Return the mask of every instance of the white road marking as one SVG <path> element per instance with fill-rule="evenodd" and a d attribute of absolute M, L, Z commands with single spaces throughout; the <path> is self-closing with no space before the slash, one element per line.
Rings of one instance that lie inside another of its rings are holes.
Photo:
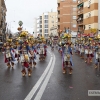
<path fill-rule="evenodd" d="M 52 63 L 53 57 L 50 58 L 50 61 L 47 67 L 40 78 L 39 78 L 38 82 L 35 85 L 29 93 L 24 100 L 31 100 L 37 90 L 48 72 L 51 66 L 51 63 Z M 51 54 L 51 53 L 49 52 Z M 52 55 L 51 55 L 52 56 Z"/>
<path fill-rule="evenodd" d="M 36 96 L 34 100 L 40 100 L 45 90 L 50 78 L 54 68 L 56 57 L 55 59 L 55 55 L 54 54 L 54 59 L 52 65 L 50 66 L 52 66 L 49 71 L 49 72 L 42 85 Z"/>

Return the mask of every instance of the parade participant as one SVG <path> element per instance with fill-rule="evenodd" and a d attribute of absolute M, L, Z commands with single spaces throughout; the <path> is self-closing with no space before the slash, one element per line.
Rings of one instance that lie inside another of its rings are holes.
<path fill-rule="evenodd" d="M 45 51 L 44 55 L 46 58 L 47 54 L 47 47 L 46 42 L 47 41 L 43 40 L 44 46 L 44 51 Z"/>
<path fill-rule="evenodd" d="M 3 53 L 4 51 L 5 59 L 5 63 L 7 64 L 8 68 L 12 67 L 13 69 L 14 65 L 15 58 L 14 55 L 14 50 L 10 42 L 9 41 L 11 40 L 8 40 L 8 42 L 4 44 Z"/>
<path fill-rule="evenodd" d="M 54 48 L 54 41 L 52 39 L 51 45 L 51 49 L 53 52 Z"/>
<path fill-rule="evenodd" d="M 95 68 L 99 68 L 97 67 L 100 66 L 100 45 L 96 46 L 95 47 L 95 51 L 94 55 L 95 63 Z"/>
<path fill-rule="evenodd" d="M 67 69 L 69 69 L 69 74 L 72 74 L 72 69 L 73 71 L 72 66 L 73 66 L 72 61 L 72 55 L 71 57 L 72 53 L 71 44 L 67 43 L 68 44 L 62 44 L 62 61 L 63 73 L 66 73 Z"/>
<path fill-rule="evenodd" d="M 87 58 L 88 52 L 88 46 L 86 42 L 84 47 L 85 51 L 85 62 L 87 62 Z"/>
<path fill-rule="evenodd" d="M 38 44 L 39 52 L 39 57 L 40 55 L 39 60 L 45 60 L 45 56 L 44 55 L 45 53 L 44 44 L 42 40 L 39 40 L 39 46 Z"/>
<path fill-rule="evenodd" d="M 84 45 L 81 45 L 80 54 L 81 58 L 84 58 Z"/>
<path fill-rule="evenodd" d="M 32 64 L 35 68 L 36 64 L 36 50 L 33 42 L 32 44 L 31 42 L 30 47 L 31 51 L 28 52 L 29 57 L 30 61 L 30 67 L 32 67 Z"/>
<path fill-rule="evenodd" d="M 90 45 L 89 43 L 87 50 L 88 48 L 87 59 L 87 63 L 91 63 L 92 61 L 93 53 L 92 49 L 93 51 L 93 49 Z"/>
<path fill-rule="evenodd" d="M 21 65 L 22 65 L 22 69 L 21 73 L 22 71 L 22 76 L 25 76 L 26 74 L 26 68 L 28 72 L 28 76 L 31 76 L 32 72 L 32 70 L 29 64 L 30 62 L 29 56 L 28 53 L 29 51 L 31 54 L 31 50 L 27 42 L 25 40 L 23 44 L 22 43 L 19 49 L 20 53 Z"/>
<path fill-rule="evenodd" d="M 17 42 L 15 46 L 14 44 L 15 56 L 15 58 L 17 58 L 18 63 L 20 59 L 20 55 L 18 49 L 19 51 L 19 44 Z"/>

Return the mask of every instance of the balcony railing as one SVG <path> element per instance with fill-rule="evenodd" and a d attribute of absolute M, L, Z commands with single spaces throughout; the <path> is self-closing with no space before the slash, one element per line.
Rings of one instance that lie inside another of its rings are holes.
<path fill-rule="evenodd" d="M 81 9 L 77 11 L 78 13 L 78 15 L 83 13 L 83 9 Z"/>
<path fill-rule="evenodd" d="M 78 21 L 77 24 L 79 25 L 83 25 L 83 21 Z"/>

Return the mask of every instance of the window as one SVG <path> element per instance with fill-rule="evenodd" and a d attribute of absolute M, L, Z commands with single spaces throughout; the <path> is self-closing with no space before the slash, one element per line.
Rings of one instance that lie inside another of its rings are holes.
<path fill-rule="evenodd" d="M 45 15 L 45 19 L 48 19 L 48 15 Z"/>
<path fill-rule="evenodd" d="M 89 25 L 89 29 L 91 29 L 91 25 Z"/>
<path fill-rule="evenodd" d="M 45 29 L 45 33 L 48 33 L 48 29 Z"/>
<path fill-rule="evenodd" d="M 42 28 L 42 25 L 40 25 L 40 28 Z"/>
<path fill-rule="evenodd" d="M 45 37 L 48 37 L 49 35 L 50 34 L 45 34 Z"/>
<path fill-rule="evenodd" d="M 73 27 L 76 28 L 76 24 L 73 24 Z"/>
<path fill-rule="evenodd" d="M 45 25 L 45 28 L 48 28 L 48 25 Z"/>
<path fill-rule="evenodd" d="M 76 19 L 78 17 L 74 16 L 73 15 L 73 19 Z"/>
<path fill-rule="evenodd" d="M 42 24 L 42 21 L 40 21 L 40 24 Z"/>
<path fill-rule="evenodd" d="M 42 30 L 42 28 L 40 31 L 41 34 Z"/>
<path fill-rule="evenodd" d="M 40 19 L 42 19 L 42 16 L 40 16 Z"/>
<path fill-rule="evenodd" d="M 78 0 L 73 0 L 73 2 L 76 2 Z"/>
<path fill-rule="evenodd" d="M 73 7 L 73 11 L 76 11 L 78 9 L 75 7 Z"/>
<path fill-rule="evenodd" d="M 45 23 L 48 23 L 48 20 L 44 20 Z"/>

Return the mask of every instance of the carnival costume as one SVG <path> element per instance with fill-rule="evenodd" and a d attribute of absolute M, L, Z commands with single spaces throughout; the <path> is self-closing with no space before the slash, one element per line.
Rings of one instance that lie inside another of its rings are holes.
<path fill-rule="evenodd" d="M 21 43 L 21 46 L 19 48 L 20 54 L 20 58 L 22 67 L 22 71 L 21 71 L 23 76 L 27 75 L 26 74 L 26 68 L 28 72 L 28 76 L 31 76 L 32 71 L 30 65 L 29 52 L 31 53 L 31 50 L 28 44 L 29 43 L 24 42 L 23 46 Z"/>
<path fill-rule="evenodd" d="M 31 44 L 30 48 L 31 50 L 31 54 L 29 51 L 28 53 L 30 61 L 30 66 L 32 67 L 33 64 L 35 68 L 36 64 L 36 49 L 34 45 L 35 44 Z"/>
<path fill-rule="evenodd" d="M 38 46 L 39 50 L 39 60 L 44 60 L 45 58 L 45 51 L 44 44 L 41 40 Z"/>
<path fill-rule="evenodd" d="M 62 61 L 63 73 L 66 73 L 66 69 L 69 69 L 69 74 L 72 74 L 72 69 L 73 71 L 72 67 L 73 63 L 72 62 L 72 55 L 71 57 L 72 53 L 72 50 L 70 46 L 70 44 L 64 44 L 66 45 L 62 44 Z"/>
<path fill-rule="evenodd" d="M 5 45 L 4 43 L 3 53 L 4 51 L 5 58 L 5 62 L 10 69 L 11 65 L 13 69 L 14 66 L 14 63 L 15 59 L 14 54 L 14 50 L 11 44 L 10 43 L 6 43 Z"/>

